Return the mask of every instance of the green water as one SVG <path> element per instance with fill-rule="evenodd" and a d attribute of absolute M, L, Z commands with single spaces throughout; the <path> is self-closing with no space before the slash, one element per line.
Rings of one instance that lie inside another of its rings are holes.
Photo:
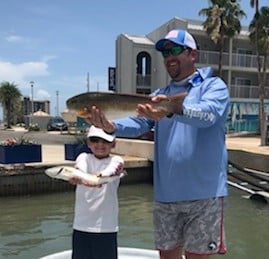
<path fill-rule="evenodd" d="M 66 193 L 60 193 L 44 195 L 18 197 L 0 198 L 0 259 L 34 259 L 52 253 L 70 249 L 71 245 L 74 193 L 68 192 Z M 212 258 L 242 259 L 267 259 L 269 252 L 269 205 L 260 204 L 244 198 L 242 198 L 242 193 L 231 188 L 227 206 L 226 221 L 226 229 L 228 252 L 226 256 L 216 256 Z M 140 184 L 138 185 L 124 185 L 119 188 L 120 217 L 119 246 L 125 246 L 153 249 L 152 222 L 152 186 L 147 184 Z"/>

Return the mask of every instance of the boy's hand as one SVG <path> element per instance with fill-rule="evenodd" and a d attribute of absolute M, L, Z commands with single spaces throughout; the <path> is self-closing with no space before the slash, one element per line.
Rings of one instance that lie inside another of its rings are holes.
<path fill-rule="evenodd" d="M 72 177 L 71 179 L 70 177 L 69 183 L 74 185 L 81 184 L 82 184 L 82 182 L 81 178 L 77 177 Z"/>

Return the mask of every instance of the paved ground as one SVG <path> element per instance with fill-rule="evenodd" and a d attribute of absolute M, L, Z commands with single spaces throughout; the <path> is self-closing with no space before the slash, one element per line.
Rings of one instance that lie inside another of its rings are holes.
<path fill-rule="evenodd" d="M 260 145 L 261 143 L 260 137 L 227 137 L 226 140 L 227 147 L 228 149 L 237 150 L 241 150 L 254 153 L 261 154 L 269 155 L 269 146 L 262 146 Z"/>
<path fill-rule="evenodd" d="M 48 145 L 42 144 L 42 162 L 48 164 L 56 164 L 73 163 L 73 161 L 69 161 L 65 160 L 64 155 L 64 145 Z"/>
<path fill-rule="evenodd" d="M 58 165 L 69 164 L 74 164 L 74 161 L 65 160 L 64 155 L 64 145 L 48 145 L 42 144 L 42 163 L 47 165 L 51 164 L 52 165 L 60 164 Z M 150 164 L 148 160 L 144 158 L 129 156 L 123 156 L 123 157 L 125 161 L 125 167 L 133 167 L 140 167 L 149 166 L 149 164 Z M 41 163 L 36 163 L 39 164 Z"/>
<path fill-rule="evenodd" d="M 269 146 L 260 146 L 260 138 L 258 137 L 227 137 L 226 141 L 228 150 L 229 149 L 236 150 L 241 150 L 253 153 L 269 155 Z M 42 146 L 43 162 L 48 163 L 64 163 L 69 162 L 64 159 L 64 145 L 49 145 L 43 144 Z M 131 160 L 139 160 L 139 158 L 136 158 L 126 157 L 126 159 Z M 143 158 L 140 159 L 143 160 Z"/>
<path fill-rule="evenodd" d="M 26 134 L 31 137 L 38 141 L 38 143 L 42 144 L 42 162 L 50 164 L 60 164 L 73 163 L 72 161 L 68 161 L 64 159 L 64 143 L 70 143 L 75 140 L 75 137 L 67 134 L 66 133 L 62 134 L 59 132 L 24 132 L 26 131 L 15 129 L 17 130 L 0 130 L 0 140 L 4 140 L 8 137 L 17 137 Z M 235 137 L 231 137 L 227 136 L 226 141 L 228 149 L 237 150 L 242 150 L 253 153 L 269 155 L 269 146 L 260 146 L 260 138 L 253 136 L 251 137 L 247 136 Z M 142 158 L 138 158 L 126 157 L 126 160 L 130 161 L 134 161 L 145 160 Z"/>

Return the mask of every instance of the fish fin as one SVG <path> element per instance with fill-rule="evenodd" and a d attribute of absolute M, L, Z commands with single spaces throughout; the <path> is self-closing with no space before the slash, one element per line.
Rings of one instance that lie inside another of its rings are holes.
<path fill-rule="evenodd" d="M 91 118 L 91 114 L 87 108 L 84 109 L 77 112 L 77 116 L 83 118 Z"/>
<path fill-rule="evenodd" d="M 188 94 L 187 92 L 183 92 L 178 94 L 169 96 L 169 100 L 168 107 L 170 113 L 175 114 L 182 114 L 182 104 L 185 98 Z"/>
<path fill-rule="evenodd" d="M 181 92 L 183 93 L 179 93 L 174 95 L 168 96 L 168 99 L 171 101 L 176 101 L 183 102 L 184 98 L 188 95 L 188 92 Z"/>

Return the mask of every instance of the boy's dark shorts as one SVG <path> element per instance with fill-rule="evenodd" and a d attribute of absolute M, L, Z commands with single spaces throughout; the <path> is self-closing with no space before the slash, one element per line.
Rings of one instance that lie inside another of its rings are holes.
<path fill-rule="evenodd" d="M 101 259 L 99 258 L 106 259 L 117 259 L 117 232 L 111 233 L 92 233 L 84 232 L 76 230 L 73 230 L 72 245 L 73 249 L 72 254 L 72 259 Z"/>

